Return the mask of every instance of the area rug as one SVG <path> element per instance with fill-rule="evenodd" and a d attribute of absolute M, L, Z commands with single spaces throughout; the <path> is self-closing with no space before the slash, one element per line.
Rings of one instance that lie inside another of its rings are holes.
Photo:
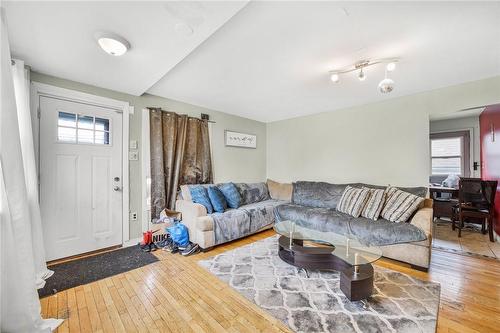
<path fill-rule="evenodd" d="M 54 271 L 54 274 L 46 280 L 46 285 L 38 291 L 40 297 L 48 296 L 67 289 L 92 282 L 141 267 L 158 261 L 158 258 L 150 253 L 143 252 L 138 246 L 132 246 L 88 257 L 50 266 L 49 269 Z"/>
<path fill-rule="evenodd" d="M 238 292 L 283 322 L 294 332 L 399 332 L 435 332 L 440 295 L 440 284 L 432 282 L 423 281 L 395 271 L 375 267 L 374 293 L 365 306 L 360 302 L 350 302 L 339 288 L 339 273 L 334 271 L 309 271 L 309 279 L 303 271 L 282 261 L 278 256 L 278 235 L 256 242 L 198 262 L 201 266 L 228 284 Z"/>

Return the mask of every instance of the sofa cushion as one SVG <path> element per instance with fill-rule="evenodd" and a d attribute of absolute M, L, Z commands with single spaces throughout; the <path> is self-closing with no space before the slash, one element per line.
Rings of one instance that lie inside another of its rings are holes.
<path fill-rule="evenodd" d="M 408 221 L 413 214 L 417 211 L 420 205 L 424 202 L 424 198 L 417 196 L 394 187 L 392 187 L 387 189 L 387 197 L 386 202 L 382 211 L 382 217 L 390 221 L 395 222 L 404 222 Z"/>
<path fill-rule="evenodd" d="M 234 183 L 229 182 L 231 183 L 227 183 L 219 184 L 218 187 L 223 194 L 226 200 L 228 207 L 233 208 L 238 208 L 241 204 L 242 200 L 241 195 L 238 190 Z"/>
<path fill-rule="evenodd" d="M 349 220 L 354 217 L 338 212 L 335 209 L 318 207 L 306 207 L 301 205 L 291 204 L 283 204 L 275 207 L 275 213 L 277 221 L 291 220 L 302 226 L 312 229 L 325 232 L 332 231 L 341 234 L 347 234 L 349 230 Z"/>
<path fill-rule="evenodd" d="M 344 190 L 348 184 L 332 184 L 324 182 L 319 182 L 300 181 L 293 183 L 293 190 L 292 203 L 304 206 L 323 208 L 331 208 L 335 210 Z"/>
<path fill-rule="evenodd" d="M 210 200 L 208 195 L 207 188 L 203 186 L 199 185 L 195 185 L 197 186 L 190 186 L 190 192 L 192 200 L 194 203 L 198 203 L 203 205 L 207 209 L 207 213 L 210 214 L 213 212 L 213 207 Z"/>
<path fill-rule="evenodd" d="M 238 209 L 245 210 L 250 217 L 250 232 L 254 232 L 263 228 L 275 222 L 274 208 L 279 205 L 285 202 L 285 201 L 270 199 L 242 206 Z"/>
<path fill-rule="evenodd" d="M 373 189 L 369 189 L 369 196 L 367 201 L 361 213 L 361 216 L 374 220 L 378 219 L 380 215 L 384 205 L 386 197 L 385 189 L 377 189 L 371 188 Z"/>
<path fill-rule="evenodd" d="M 343 235 L 351 235 L 363 243 L 373 245 L 388 245 L 400 243 L 421 241 L 426 239 L 425 232 L 419 228 L 408 223 L 395 223 L 382 219 L 375 221 L 361 217 L 355 218 L 343 213 L 341 213 L 333 209 L 308 207 L 292 204 L 283 204 L 276 207 L 275 210 L 277 221 L 291 220 L 302 226 L 315 230 L 326 232 L 332 232 Z"/>
<path fill-rule="evenodd" d="M 419 228 L 409 223 L 395 223 L 382 218 L 375 221 L 362 217 L 350 220 L 350 233 L 361 242 L 372 245 L 390 245 L 402 243 L 422 241 L 427 239 L 425 232 Z"/>
<path fill-rule="evenodd" d="M 235 183 L 235 187 L 236 186 L 242 198 L 242 205 L 245 205 L 253 203 L 270 199 L 270 198 L 267 186 L 265 183 Z"/>
<path fill-rule="evenodd" d="M 365 205 L 370 193 L 370 189 L 366 188 L 358 188 L 347 186 L 344 191 L 336 209 L 340 212 L 345 213 L 354 217 L 359 217 Z"/>
<path fill-rule="evenodd" d="M 271 198 L 277 200 L 281 200 L 290 202 L 292 197 L 293 185 L 290 183 L 281 183 L 268 179 L 267 181 L 268 191 L 269 189 L 269 194 Z"/>
<path fill-rule="evenodd" d="M 241 209 L 231 209 L 221 213 L 214 213 L 209 215 L 213 220 L 214 225 L 213 227 L 215 240 L 215 244 L 219 244 L 239 238 L 244 236 L 250 234 L 250 217 L 247 212 Z"/>
<path fill-rule="evenodd" d="M 223 194 L 219 188 L 215 186 L 211 186 L 207 188 L 208 195 L 211 203 L 215 212 L 220 212 L 220 213 L 224 212 L 227 208 L 227 203 L 225 198 Z"/>

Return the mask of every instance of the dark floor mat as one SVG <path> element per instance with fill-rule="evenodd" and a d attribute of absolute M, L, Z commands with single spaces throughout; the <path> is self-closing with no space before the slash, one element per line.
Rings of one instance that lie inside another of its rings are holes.
<path fill-rule="evenodd" d="M 137 246 L 132 246 L 105 253 L 100 254 L 64 263 L 53 265 L 48 268 L 54 271 L 54 275 L 47 279 L 44 288 L 38 290 L 39 296 L 42 297 L 54 294 L 56 292 L 68 289 L 77 286 L 88 283 L 131 270 L 156 262 L 159 259 L 150 253 L 144 252 Z"/>

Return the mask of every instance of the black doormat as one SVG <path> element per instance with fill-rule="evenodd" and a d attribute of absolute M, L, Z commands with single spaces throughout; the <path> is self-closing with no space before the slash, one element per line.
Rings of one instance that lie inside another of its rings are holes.
<path fill-rule="evenodd" d="M 158 261 L 158 258 L 150 253 L 144 252 L 137 246 L 132 246 L 76 260 L 50 266 L 49 269 L 54 271 L 53 275 L 47 279 L 44 288 L 38 290 L 39 296 L 44 297 L 74 287 L 138 268 Z"/>

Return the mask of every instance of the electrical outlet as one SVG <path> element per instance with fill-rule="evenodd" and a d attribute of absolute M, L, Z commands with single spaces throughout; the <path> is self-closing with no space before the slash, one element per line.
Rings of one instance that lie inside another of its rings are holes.
<path fill-rule="evenodd" d="M 134 150 L 130 150 L 132 151 L 129 151 L 129 160 L 133 161 L 137 161 L 139 159 L 139 155 L 138 151 Z"/>
<path fill-rule="evenodd" d="M 130 215 L 130 220 L 134 221 L 137 220 L 137 212 L 131 212 Z"/>

